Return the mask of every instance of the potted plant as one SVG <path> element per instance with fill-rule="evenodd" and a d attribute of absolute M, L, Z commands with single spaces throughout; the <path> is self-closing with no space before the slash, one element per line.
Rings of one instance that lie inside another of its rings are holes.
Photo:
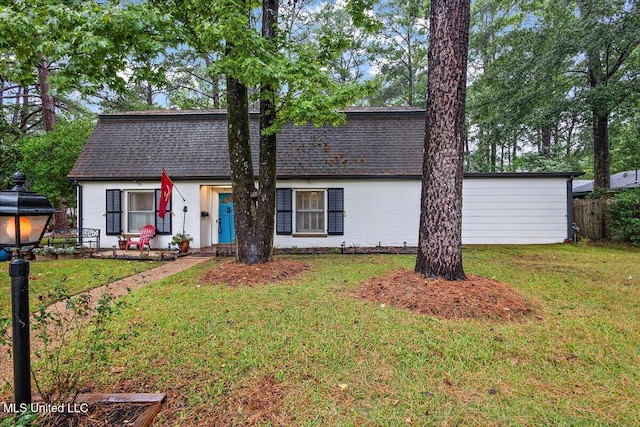
<path fill-rule="evenodd" d="M 172 243 L 178 245 L 181 253 L 185 253 L 188 252 L 189 248 L 189 242 L 193 240 L 193 239 L 189 234 L 183 233 L 176 233 L 172 238 Z"/>
<path fill-rule="evenodd" d="M 125 236 L 119 235 L 118 238 L 118 246 L 120 250 L 125 250 L 126 246 L 126 240 L 127 240 Z"/>

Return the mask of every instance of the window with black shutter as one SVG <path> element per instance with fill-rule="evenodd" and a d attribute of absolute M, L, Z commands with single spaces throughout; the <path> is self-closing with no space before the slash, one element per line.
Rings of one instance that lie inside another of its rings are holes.
<path fill-rule="evenodd" d="M 279 188 L 276 192 L 276 234 L 281 235 L 292 235 L 292 188 Z"/>
<path fill-rule="evenodd" d="M 106 235 L 118 235 L 122 233 L 122 224 L 121 220 L 122 216 L 121 201 L 121 190 L 117 189 L 108 189 L 106 192 Z"/>
<path fill-rule="evenodd" d="M 172 200 L 170 197 L 167 203 L 166 212 L 164 219 L 158 215 L 159 208 L 161 195 L 161 189 L 155 189 L 155 219 L 156 235 L 172 235 L 172 216 L 171 212 L 172 208 Z"/>
<path fill-rule="evenodd" d="M 328 204 L 328 222 L 327 233 L 330 235 L 344 235 L 344 190 L 341 188 L 330 188 L 327 190 Z"/>

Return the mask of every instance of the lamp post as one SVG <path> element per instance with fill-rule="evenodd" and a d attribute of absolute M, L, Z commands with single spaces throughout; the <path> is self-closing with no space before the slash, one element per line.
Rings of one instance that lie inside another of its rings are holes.
<path fill-rule="evenodd" d="M 29 191 L 24 186 L 26 179 L 22 172 L 16 172 L 13 177 L 14 187 L 10 190 L 0 191 L 0 247 L 16 247 L 15 254 L 9 266 L 9 274 L 11 278 L 12 317 L 14 386 L 15 404 L 19 411 L 31 402 L 29 305 L 28 294 L 29 261 L 25 260 L 22 251 L 23 247 L 31 248 L 39 245 L 46 227 L 54 212 L 52 205 L 45 197 Z"/>

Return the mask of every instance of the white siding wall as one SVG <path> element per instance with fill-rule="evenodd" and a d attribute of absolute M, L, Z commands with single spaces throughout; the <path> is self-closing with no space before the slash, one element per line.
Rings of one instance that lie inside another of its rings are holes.
<path fill-rule="evenodd" d="M 348 247 L 355 245 L 362 247 L 376 246 L 380 243 L 384 246 L 401 246 L 405 243 L 410 246 L 417 246 L 420 202 L 420 183 L 416 181 L 382 180 L 356 181 L 352 180 L 334 181 L 321 183 L 301 180 L 302 181 L 282 181 L 278 183 L 278 188 L 311 189 L 344 188 L 344 235 L 321 237 L 296 237 L 285 235 L 275 235 L 275 247 L 286 248 L 294 246 L 301 247 L 340 247 L 343 241 Z"/>
<path fill-rule="evenodd" d="M 528 177 L 524 178 L 466 178 L 463 187 L 463 244 L 487 244 L 510 243 L 514 244 L 563 242 L 567 235 L 567 209 L 566 178 Z M 288 235 L 276 235 L 274 243 L 278 248 L 301 247 L 340 247 L 343 241 L 347 247 L 355 245 L 362 247 L 381 245 L 388 246 L 417 245 L 418 233 L 421 183 L 417 180 L 378 180 L 365 181 L 337 180 L 322 182 L 307 180 L 288 180 L 278 182 L 278 188 L 311 189 L 344 188 L 344 235 L 320 237 L 296 237 Z M 217 218 L 216 194 L 207 192 L 210 188 L 226 183 L 207 183 L 207 188 L 196 182 L 178 182 L 177 185 L 187 201 L 188 210 L 184 230 L 195 238 L 190 246 L 198 248 L 216 241 L 214 230 Z M 105 189 L 135 190 L 159 188 L 159 183 L 145 183 L 123 182 L 99 183 L 84 182 L 83 187 L 84 205 L 82 209 L 84 227 L 101 229 L 101 245 L 106 249 L 117 244 L 116 236 L 107 236 L 105 228 Z M 173 189 L 173 233 L 181 231 L 183 217 L 181 196 Z M 154 247 L 167 247 L 172 236 L 157 236 L 153 242 Z M 200 211 L 209 211 L 210 217 L 200 219 Z"/>
<path fill-rule="evenodd" d="M 117 245 L 117 236 L 106 236 L 106 189 L 120 189 L 123 193 L 122 208 L 126 210 L 126 197 L 123 192 L 130 191 L 151 190 L 160 188 L 159 179 L 157 183 L 149 182 L 85 182 L 81 183 L 83 194 L 83 205 L 80 211 L 83 217 L 83 227 L 88 228 L 96 228 L 101 230 L 101 246 L 106 249 Z M 188 211 L 186 215 L 185 232 L 194 237 L 192 246 L 196 248 L 200 247 L 200 202 L 199 183 L 180 182 L 176 184 L 187 201 Z M 182 199 L 174 187 L 172 195 L 172 207 L 173 211 L 172 224 L 173 234 L 182 231 L 183 215 L 182 209 L 183 205 Z M 153 248 L 166 248 L 171 240 L 172 235 L 164 235 L 153 238 L 152 243 Z M 125 227 L 126 213 L 122 213 L 123 228 Z"/>
<path fill-rule="evenodd" d="M 563 242 L 567 237 L 567 178 L 550 178 L 529 177 L 525 178 L 468 178 L 463 181 L 463 244 L 515 244 Z"/>

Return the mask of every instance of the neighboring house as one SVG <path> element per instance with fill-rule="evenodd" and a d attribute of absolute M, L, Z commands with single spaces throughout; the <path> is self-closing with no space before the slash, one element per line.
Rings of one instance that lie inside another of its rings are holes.
<path fill-rule="evenodd" d="M 278 136 L 277 208 L 275 246 L 282 248 L 294 247 L 387 246 L 417 246 L 418 236 L 425 115 L 423 110 L 395 108 L 352 108 L 346 112 L 346 124 L 339 126 L 286 126 Z M 118 234 L 136 234 L 148 222 L 159 230 L 153 246 L 167 247 L 172 235 L 183 230 L 194 237 L 191 247 L 198 248 L 234 242 L 232 191 L 228 153 L 226 116 L 224 111 L 156 111 L 102 115 L 69 176 L 77 184 L 79 227 L 101 228 L 103 247 L 116 246 Z M 463 187 L 463 244 L 512 243 L 552 243 L 571 238 L 571 181 L 578 173 L 466 174 Z M 161 172 L 163 168 L 175 184 L 171 202 L 172 213 L 161 220 L 157 215 Z M 257 169 L 258 115 L 251 113 L 251 128 L 254 151 L 253 167 Z"/>
<path fill-rule="evenodd" d="M 640 187 L 640 170 L 630 170 L 628 171 L 623 171 L 610 176 L 610 191 L 618 191 L 623 189 Z M 593 180 L 574 180 L 572 190 L 574 194 L 574 197 L 584 197 L 593 192 Z"/>

